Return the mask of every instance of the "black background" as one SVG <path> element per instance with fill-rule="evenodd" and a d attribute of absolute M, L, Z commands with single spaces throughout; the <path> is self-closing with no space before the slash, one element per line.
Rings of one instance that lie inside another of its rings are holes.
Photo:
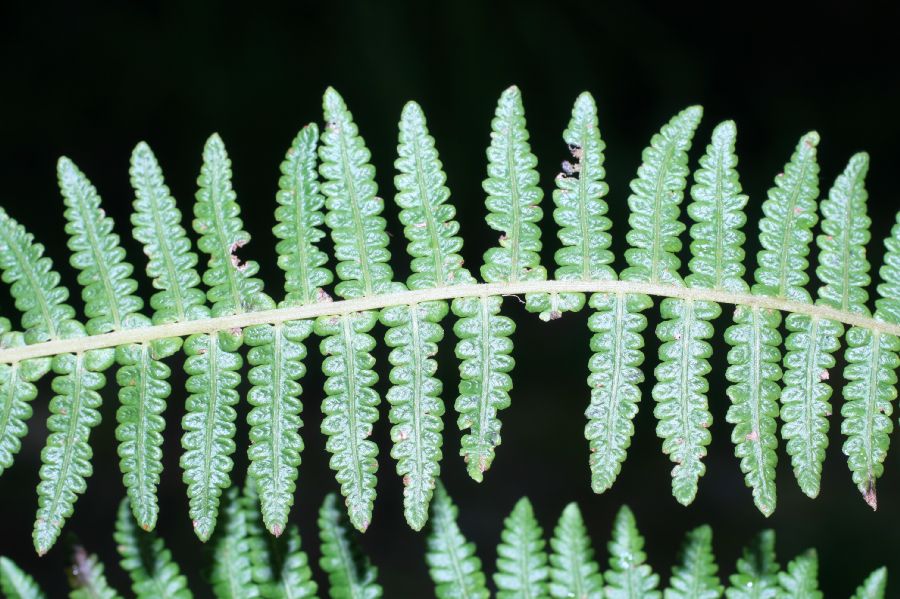
<path fill-rule="evenodd" d="M 281 294 L 271 229 L 279 161 L 299 126 L 320 119 L 321 93 L 330 84 L 343 93 L 372 152 L 386 208 L 398 278 L 408 275 L 405 245 L 391 200 L 397 121 L 404 101 L 418 99 L 430 119 L 466 240 L 464 255 L 473 266 L 497 237 L 483 222 L 484 155 L 494 101 L 513 82 L 521 87 L 545 193 L 566 152 L 560 138 L 576 94 L 587 89 L 598 99 L 619 267 L 624 244 L 627 188 L 651 134 L 678 109 L 699 102 L 707 109 L 691 158 L 694 166 L 715 122 L 730 117 L 738 122 L 742 183 L 750 196 L 747 250 L 755 255 L 755 224 L 765 192 L 801 134 L 815 127 L 821 134 L 822 188 L 826 189 L 852 153 L 864 148 L 872 154 L 869 188 L 873 227 L 872 262 L 878 265 L 897 204 L 895 144 L 900 131 L 895 10 L 877 4 L 824 2 L 809 11 L 732 3 L 693 8 L 677 2 L 655 7 L 637 3 L 464 1 L 455 3 L 220 3 L 196 0 L 162 6 L 154 3 L 4 3 L 0 20 L 0 188 L 2 206 L 43 240 L 70 288 L 76 288 L 64 245 L 62 204 L 55 184 L 55 159 L 65 153 L 91 177 L 125 237 L 132 197 L 127 174 L 129 152 L 139 139 L 150 142 L 185 213 L 189 215 L 203 141 L 215 130 L 223 136 L 234 164 L 234 183 L 253 242 L 244 253 L 259 262 L 270 292 Z M 446 415 L 443 478 L 462 509 L 461 524 L 491 571 L 502 519 L 519 496 L 527 493 L 548 530 L 567 501 L 579 501 L 602 560 L 614 511 L 623 503 L 631 505 L 646 536 L 652 565 L 666 578 L 684 531 L 704 521 L 714 525 L 721 568 L 729 574 L 743 544 L 764 525 L 776 528 L 783 561 L 811 545 L 820 549 L 823 587 L 843 597 L 874 567 L 887 563 L 900 578 L 900 473 L 895 448 L 879 486 L 880 510 L 872 514 L 853 486 L 842 453 L 838 422 L 833 418 L 821 497 L 813 502 L 801 494 L 781 451 L 778 510 L 768 521 L 755 510 L 728 440 L 722 335 L 727 319 L 718 322 L 710 395 L 714 437 L 697 501 L 685 509 L 670 497 L 669 461 L 659 452 L 647 385 L 629 461 L 613 490 L 599 497 L 590 492 L 583 424 L 588 337 L 585 312 L 545 325 L 509 299 L 505 311 L 517 320 L 513 405 L 503 413 L 503 443 L 484 484 L 469 481 L 457 452 L 460 437 L 451 414 Z M 45 558 L 35 558 L 30 535 L 50 384 L 43 380 L 30 431 L 15 465 L 0 480 L 0 550 L 39 577 L 55 597 L 63 592 L 69 549 L 62 541 Z M 378 565 L 388 598 L 432 595 L 422 556 L 425 536 L 411 532 L 402 521 L 401 484 L 389 455 L 386 407 L 376 428 L 381 463 L 375 519 L 363 542 Z M 92 435 L 95 472 L 66 529 L 112 566 L 116 560 L 111 533 L 115 508 L 123 494 L 113 438 L 115 395 L 111 384 L 104 392 L 103 423 Z M 205 557 L 191 530 L 178 461 L 183 378 L 176 360 L 169 410 L 159 528 L 198 591 Z M 335 489 L 320 431 L 321 361 L 314 350 L 308 362 L 303 461 L 294 511 L 312 559 L 317 560 L 315 514 L 324 494 Z M 445 400 L 452 407 L 457 377 L 451 335 L 439 348 Z M 247 427 L 241 426 L 235 478 L 243 480 Z M 128 256 L 142 271 L 145 261 L 137 243 L 126 237 Z M 544 232 L 546 265 L 558 243 L 549 223 Z M 386 350 L 376 350 L 382 394 L 386 389 Z M 648 334 L 648 368 L 655 364 L 656 340 Z M 110 579 L 123 591 L 128 585 L 115 566 Z M 13 317 L 12 301 L 2 297 L 2 313 Z"/>

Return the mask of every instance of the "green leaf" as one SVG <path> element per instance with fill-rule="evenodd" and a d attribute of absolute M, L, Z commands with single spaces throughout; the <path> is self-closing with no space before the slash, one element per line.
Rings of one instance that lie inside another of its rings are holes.
<path fill-rule="evenodd" d="M 614 256 L 610 250 L 611 237 L 608 232 L 613 224 L 607 216 L 608 208 L 605 198 L 609 186 L 605 183 L 604 154 L 605 145 L 599 132 L 596 103 L 590 93 L 584 92 L 576 99 L 568 125 L 562 136 L 572 156 L 572 161 L 564 161 L 561 172 L 556 177 L 553 198 L 556 207 L 553 213 L 554 220 L 559 227 L 558 236 L 563 246 L 553 255 L 557 265 L 555 280 L 609 280 L 617 278 L 611 265 Z M 567 311 L 578 311 L 584 306 L 585 298 L 581 293 L 532 294 L 532 308 L 542 307 L 540 316 L 544 321 L 557 318 Z"/>
<path fill-rule="evenodd" d="M 261 597 L 276 599 L 298 599 L 316 596 L 317 586 L 313 579 L 308 557 L 301 547 L 301 539 L 296 525 L 290 525 L 284 530 L 284 534 L 276 537 L 265 533 L 260 515 L 259 497 L 252 479 L 248 479 L 244 495 L 241 499 L 244 506 L 254 582 L 259 588 Z"/>
<path fill-rule="evenodd" d="M 254 276 L 260 268 L 255 261 L 245 260 L 238 255 L 239 250 L 250 241 L 250 236 L 244 229 L 239 215 L 240 211 L 231 182 L 231 163 L 221 138 L 215 133 L 206 142 L 203 152 L 203 163 L 198 181 L 199 186 L 194 207 L 193 229 L 200 237 L 198 244 L 199 249 L 210 257 L 203 277 L 203 283 L 208 287 L 207 298 L 212 305 L 212 315 L 217 316 L 273 308 L 273 301 L 262 291 L 263 282 Z"/>
<path fill-rule="evenodd" d="M 550 541 L 551 552 L 549 558 L 550 568 L 548 589 L 550 597 L 559 598 L 598 599 L 603 596 L 603 579 L 594 556 L 594 551 L 577 503 L 570 503 L 564 508 Z"/>
<path fill-rule="evenodd" d="M 458 340 L 455 352 L 460 362 L 460 372 L 459 395 L 454 406 L 459 415 L 457 422 L 460 430 L 470 431 L 462 436 L 460 454 L 464 457 L 470 477 L 479 482 L 483 479 L 483 473 L 490 467 L 495 455 L 495 448 L 501 443 L 498 412 L 510 405 L 509 391 L 513 388 L 509 373 L 514 366 L 511 336 L 515 329 L 515 323 L 510 319 L 499 314 L 503 298 L 496 296 L 457 298 L 452 303 L 453 313 L 459 318 L 453 327 Z"/>
<path fill-rule="evenodd" d="M 829 372 L 836 362 L 833 355 L 840 347 L 839 337 L 844 333 L 844 326 L 834 321 L 791 313 L 785 321 L 790 333 L 786 341 L 788 352 L 785 358 L 784 389 L 782 393 L 782 436 L 787 443 L 786 448 L 792 459 L 795 475 L 804 493 L 811 497 L 818 496 L 823 461 L 828 443 L 827 433 L 829 428 L 827 416 L 831 414 Z M 870 220 L 866 214 L 865 176 L 868 168 L 868 157 L 864 154 L 856 154 L 834 184 L 827 199 L 821 203 L 823 234 L 816 238 L 820 249 L 817 275 L 822 284 L 819 288 L 817 304 L 868 316 L 866 287 L 870 282 L 868 262 L 865 255 L 865 245 L 870 239 L 869 229 Z"/>
<path fill-rule="evenodd" d="M 135 518 L 145 530 L 153 530 L 158 516 L 157 491 L 162 470 L 162 447 L 165 422 L 162 416 L 171 388 L 167 381 L 170 373 L 169 367 L 159 361 L 148 343 L 137 345 L 120 346 L 115 352 L 120 366 L 116 376 L 120 388 L 119 392 L 120 406 L 117 411 L 116 437 L 119 444 L 120 467 Z"/>
<path fill-rule="evenodd" d="M 253 580 L 253 568 L 251 560 L 251 546 L 248 536 L 247 514 L 240 499 L 238 488 L 234 485 L 228 489 L 224 509 L 223 526 L 217 531 L 212 544 L 212 567 L 210 578 L 214 595 L 219 599 L 253 599 L 261 596 L 260 590 Z"/>
<path fill-rule="evenodd" d="M 712 529 L 708 526 L 700 526 L 687 534 L 681 553 L 681 563 L 673 568 L 672 578 L 664 594 L 665 599 L 716 599 L 722 596 L 723 589 L 717 574 L 717 567 L 713 553 L 712 544 Z"/>
<path fill-rule="evenodd" d="M 631 294 L 597 294 L 592 295 L 589 303 L 594 312 L 589 318 L 588 327 L 593 333 L 590 343 L 592 354 L 588 364 L 590 372 L 588 383 L 591 390 L 591 401 L 585 413 L 587 419 L 584 434 L 590 445 L 591 486 L 595 493 L 602 493 L 611 487 L 619 473 L 634 432 L 633 420 L 638 411 L 640 396 L 639 384 L 645 379 L 640 367 L 644 360 L 642 332 L 648 324 L 643 312 L 652 306 L 652 300 L 647 295 Z"/>
<path fill-rule="evenodd" d="M 329 298 L 322 288 L 332 282 L 334 276 L 326 266 L 327 256 L 316 244 L 326 235 L 321 228 L 324 222 L 323 208 L 324 199 L 320 192 L 316 169 L 318 136 L 318 127 L 313 123 L 303 128 L 293 141 L 280 168 L 282 175 L 279 180 L 279 190 L 276 196 L 278 206 L 275 212 L 277 223 L 273 230 L 279 241 L 276 247 L 278 255 L 278 265 L 285 273 L 285 285 L 286 297 L 281 305 L 299 305 L 322 301 Z"/>
<path fill-rule="evenodd" d="M 385 231 L 386 221 L 380 215 L 383 209 L 383 200 L 377 196 L 377 186 L 374 180 L 375 169 L 370 163 L 370 154 L 344 101 L 334 89 L 328 88 L 324 96 L 323 104 L 326 126 L 319 148 L 320 165 L 319 170 L 324 180 L 322 187 L 326 200 L 327 213 L 325 221 L 331 231 L 337 262 L 336 272 L 340 280 L 335 289 L 338 296 L 347 299 L 402 290 L 402 284 L 392 282 L 393 272 L 389 264 L 388 236 Z"/>
<path fill-rule="evenodd" d="M 186 413 L 182 420 L 183 433 L 181 442 L 184 451 L 179 461 L 183 471 L 183 480 L 188 487 L 189 511 L 195 533 L 203 541 L 208 540 L 216 525 L 220 493 L 231 485 L 230 472 L 233 467 L 231 456 L 235 451 L 236 415 L 234 407 L 239 399 L 236 389 L 240 381 L 239 371 L 243 362 L 237 350 L 240 346 L 240 338 L 228 332 L 215 332 L 207 335 L 193 335 L 184 342 L 184 350 L 187 357 L 183 368 L 188 376 L 186 390 L 190 394 L 186 402 Z"/>
<path fill-rule="evenodd" d="M 255 480 L 260 495 L 263 516 L 266 528 L 277 537 L 287 526 L 288 514 L 293 503 L 301 451 L 304 446 L 300 436 L 302 404 L 300 400 L 301 388 L 298 381 L 307 372 L 303 362 L 308 352 L 302 342 L 312 333 L 313 321 L 289 321 L 270 326 L 248 327 L 243 339 L 250 348 L 247 358 L 252 367 L 247 377 L 252 385 L 247 400 L 253 407 L 247 417 L 250 426 L 249 473 Z"/>
<path fill-rule="evenodd" d="M 724 339 L 731 346 L 727 358 L 730 365 L 726 372 L 726 379 L 733 384 L 728 387 L 727 394 L 732 403 L 727 412 L 726 421 L 734 425 L 731 437 L 747 486 L 751 488 L 756 506 L 766 516 L 771 515 L 776 505 L 775 470 L 777 462 L 776 418 L 778 414 L 778 399 L 780 391 L 776 381 L 781 377 L 779 349 L 782 339 L 778 331 L 781 319 L 779 311 L 743 306 L 739 306 L 734 313 L 734 324 L 726 330 Z"/>
<path fill-rule="evenodd" d="M 320 509 L 318 521 L 321 546 L 320 568 L 327 574 L 330 583 L 329 596 L 333 599 L 376 599 L 382 596 L 383 592 L 377 581 L 377 570 L 362 553 L 358 545 L 358 541 L 347 525 L 343 511 L 338 509 L 336 495 L 332 493 L 326 497 Z"/>
<path fill-rule="evenodd" d="M 131 218 L 134 238 L 143 244 L 148 260 L 146 271 L 156 291 L 149 302 L 154 309 L 152 320 L 155 325 L 208 317 L 208 311 L 205 307 L 206 296 L 199 288 L 200 277 L 197 271 L 198 255 L 191 249 L 191 243 L 182 225 L 182 215 L 164 180 L 162 171 L 150 147 L 142 141 L 134 149 L 131 157 L 130 170 L 131 184 L 135 192 L 134 209 Z"/>
<path fill-rule="evenodd" d="M 780 599 L 820 599 L 824 596 L 818 589 L 818 559 L 815 550 L 810 550 L 796 558 L 787 565 L 787 571 L 778 574 L 779 588 L 777 596 Z"/>
<path fill-rule="evenodd" d="M 23 571 L 13 562 L 8 558 L 0 556 L 0 589 L 8 599 L 44 599 L 46 596 L 42 590 L 37 584 L 32 577 Z"/>
<path fill-rule="evenodd" d="M 92 451 L 88 442 L 91 429 L 97 426 L 101 419 L 99 411 L 101 400 L 98 390 L 106 383 L 102 372 L 111 366 L 113 361 L 113 350 L 97 350 L 81 354 L 60 354 L 53 358 L 54 379 L 52 385 L 55 395 L 50 402 L 47 424 L 49 435 L 41 455 L 40 482 L 38 486 L 38 507 L 33 534 L 34 545 L 39 555 L 45 554 L 55 542 L 66 520 L 72 513 L 77 496 L 86 490 L 86 480 L 92 473 L 91 459 Z"/>
<path fill-rule="evenodd" d="M 510 515 L 505 520 L 500 543 L 497 548 L 497 571 L 493 577 L 498 590 L 498 599 L 529 598 L 529 599 L 547 596 L 547 582 L 549 575 L 548 560 L 543 537 L 543 532 L 534 515 L 530 501 L 524 497 L 517 502 Z"/>
<path fill-rule="evenodd" d="M 28 432 L 27 422 L 34 415 L 30 403 L 37 395 L 37 388 L 33 383 L 42 377 L 51 367 L 51 359 L 42 358 L 7 364 L 0 364 L 0 475 L 13 464 L 14 458 L 21 448 L 21 440 Z M 23 347 L 26 343 L 24 333 L 10 330 L 10 321 L 5 318 L 0 318 L 0 349 Z"/>
<path fill-rule="evenodd" d="M 630 247 L 624 254 L 628 265 L 621 275 L 622 280 L 641 281 L 681 285 L 682 281 L 678 272 L 680 261 L 677 256 L 682 246 L 679 236 L 686 227 L 677 219 L 688 173 L 688 154 L 694 133 L 702 116 L 702 107 L 692 106 L 677 114 L 654 136 L 642 155 L 643 160 L 636 177 L 631 183 L 632 194 L 628 197 L 630 230 L 626 237 Z"/>
<path fill-rule="evenodd" d="M 407 283 L 411 290 L 475 282 L 459 255 L 464 241 L 458 236 L 459 225 L 455 218 L 456 209 L 448 202 L 450 193 L 434 141 L 428 131 L 424 112 L 416 102 L 408 102 L 404 107 L 399 125 L 398 157 L 394 164 L 398 172 L 394 179 L 397 192 L 395 200 L 401 209 L 399 219 L 404 226 L 404 234 L 409 242 L 407 249 L 411 259 L 412 272 Z"/>
<path fill-rule="evenodd" d="M 775 533 L 770 530 L 764 530 L 756 536 L 750 546 L 744 548 L 742 557 L 736 563 L 736 573 L 731 575 L 729 579 L 730 585 L 726 592 L 727 599 L 771 599 L 776 596 L 778 583 L 778 575 L 780 567 L 777 561 L 775 550 Z"/>
<path fill-rule="evenodd" d="M 609 563 L 610 569 L 603 574 L 606 582 L 605 595 L 606 599 L 660 599 L 661 594 L 657 589 L 660 577 L 654 573 L 649 565 L 645 564 L 646 555 L 643 551 L 644 540 L 638 531 L 633 514 L 627 506 L 623 506 L 617 514 L 608 548 L 610 554 Z"/>
<path fill-rule="evenodd" d="M 88 555 L 83 547 L 77 546 L 74 550 L 72 569 L 72 574 L 70 578 L 70 582 L 72 589 L 69 594 L 69 599 L 120 599 L 120 595 L 110 586 L 105 577 L 103 564 L 95 554 Z"/>
<path fill-rule="evenodd" d="M 879 271 L 882 282 L 878 285 L 877 291 L 879 296 L 876 300 L 876 318 L 889 323 L 900 323 L 900 213 L 898 213 L 890 234 L 884 243 L 887 250 L 884 257 L 884 261 Z"/>
<path fill-rule="evenodd" d="M 142 531 L 136 525 L 129 512 L 128 500 L 120 502 L 114 537 L 118 552 L 122 558 L 120 564 L 123 570 L 129 574 L 132 582 L 132 589 L 138 599 L 190 599 L 193 595 L 187 587 L 187 581 L 177 565 L 172 559 L 171 553 L 165 546 L 163 540 L 152 533 Z"/>
<path fill-rule="evenodd" d="M 485 202 L 488 211 L 486 221 L 490 228 L 501 233 L 498 246 L 485 251 L 481 273 L 486 282 L 546 280 L 546 269 L 540 265 L 541 233 L 538 223 L 543 215 L 540 205 L 543 193 L 539 186 L 539 177 L 536 167 L 538 159 L 531 153 L 520 89 L 513 86 L 501 93 L 491 125 L 491 141 L 487 151 L 488 164 L 487 177 L 481 186 L 487 195 Z"/>
<path fill-rule="evenodd" d="M 871 573 L 868 577 L 856 591 L 851 599 L 883 599 L 886 593 L 887 577 L 887 570 L 884 566 Z"/>
<path fill-rule="evenodd" d="M 402 477 L 404 486 L 404 516 L 413 529 L 420 530 L 428 518 L 428 507 L 440 469 L 444 405 L 440 397 L 443 384 L 435 377 L 437 364 L 434 358 L 438 350 L 437 344 L 443 337 L 443 329 L 439 323 L 446 316 L 448 309 L 447 302 L 426 302 L 420 304 L 392 307 L 381 311 L 381 320 L 389 328 L 385 337 L 386 344 L 392 348 L 389 358 L 392 368 L 390 374 L 391 387 L 386 397 L 391 406 L 389 417 L 392 424 L 391 435 L 394 444 L 390 455 L 397 460 L 397 473 Z"/>
<path fill-rule="evenodd" d="M 662 343 L 659 349 L 660 364 L 655 368 L 656 383 L 651 392 L 657 403 L 654 413 L 658 421 L 656 432 L 663 440 L 663 451 L 676 464 L 672 471 L 672 487 L 675 498 L 684 505 L 690 504 L 696 496 L 699 478 L 707 471 L 702 459 L 706 456 L 711 437 L 708 429 L 712 423 L 712 416 L 709 410 L 707 394 L 709 386 L 705 376 L 710 370 L 708 359 L 712 354 L 712 347 L 706 340 L 713 336 L 713 325 L 709 322 L 722 314 L 719 306 L 712 302 L 665 298 L 660 307 L 662 319 L 655 332 Z"/>
<path fill-rule="evenodd" d="M 375 341 L 369 333 L 376 323 L 377 312 L 361 312 L 317 319 L 314 332 L 323 338 L 319 349 L 324 357 L 322 368 L 327 378 L 324 389 L 326 396 L 322 403 L 323 419 L 320 430 L 327 436 L 326 448 L 332 455 L 329 464 L 341 486 L 341 491 L 345 498 L 351 523 L 363 533 L 370 525 L 375 495 L 378 447 L 370 438 L 378 413 L 379 396 L 373 388 L 379 377 L 373 369 L 374 359 L 370 353 L 375 348 Z"/>
<path fill-rule="evenodd" d="M 444 487 L 438 482 L 434 500 L 431 506 L 430 531 L 427 539 L 428 549 L 425 557 L 431 578 L 435 585 L 435 594 L 438 599 L 486 599 L 490 596 L 486 586 L 486 579 L 482 569 L 482 564 L 476 553 L 476 547 L 463 536 L 457 524 L 458 511 Z"/>

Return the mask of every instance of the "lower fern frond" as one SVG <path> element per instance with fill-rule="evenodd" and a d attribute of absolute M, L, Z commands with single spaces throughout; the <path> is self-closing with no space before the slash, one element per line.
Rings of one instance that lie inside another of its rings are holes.
<path fill-rule="evenodd" d="M 638 411 L 640 396 L 639 384 L 645 379 L 640 366 L 644 361 L 642 332 L 648 324 L 643 312 L 652 306 L 652 301 L 648 296 L 640 294 L 598 294 L 591 295 L 590 306 L 595 312 L 589 318 L 588 327 L 594 333 L 589 344 L 593 353 L 589 363 L 590 375 L 587 380 L 591 391 L 591 400 L 586 412 L 585 438 L 590 442 L 591 485 L 595 493 L 602 493 L 611 487 L 619 473 L 634 432 L 633 420 Z"/>
<path fill-rule="evenodd" d="M 779 414 L 778 399 L 780 391 L 777 382 L 781 375 L 779 364 L 781 360 L 780 350 L 781 337 L 778 331 L 782 315 L 776 311 L 756 308 L 738 307 L 734 315 L 734 324 L 726 330 L 725 339 L 732 347 L 728 354 L 729 367 L 725 377 L 733 384 L 727 389 L 731 403 L 725 420 L 734 425 L 732 440 L 735 445 L 735 455 L 739 458 L 747 486 L 751 488 L 755 504 L 765 516 L 771 515 L 776 506 L 775 470 L 777 458 L 776 418 Z"/>
<path fill-rule="evenodd" d="M 378 446 L 369 439 L 378 416 L 379 395 L 372 387 L 379 379 L 373 369 L 375 361 L 370 352 L 375 346 L 375 340 L 369 333 L 377 322 L 378 312 L 364 312 L 316 320 L 315 333 L 322 337 L 321 352 L 324 356 L 322 368 L 327 378 L 324 388 L 326 396 L 322 403 L 323 419 L 320 430 L 328 437 L 326 448 L 332 455 L 329 465 L 334 470 L 347 504 L 350 520 L 357 529 L 364 532 L 371 522 L 375 494 Z"/>
<path fill-rule="evenodd" d="M 430 533 L 427 540 L 428 548 L 425 558 L 431 578 L 435 585 L 435 595 L 440 599 L 487 599 L 490 595 L 487 589 L 481 561 L 476 554 L 475 544 L 467 541 L 460 530 L 457 521 L 458 510 L 443 486 L 438 482 L 434 500 L 431 506 Z"/>
<path fill-rule="evenodd" d="M 132 511 L 140 526 L 146 530 L 151 530 L 155 527 L 158 511 L 156 492 L 162 470 L 162 432 L 166 424 L 162 415 L 172 388 L 166 381 L 170 374 L 170 369 L 155 357 L 149 343 L 138 345 L 121 346 L 116 350 L 117 362 L 121 365 L 116 376 L 119 387 L 120 406 L 116 413 L 118 423 L 116 437 L 119 443 L 118 452 L 124 484 L 128 492 Z"/>
<path fill-rule="evenodd" d="M 443 386 L 435 376 L 437 364 L 433 357 L 437 352 L 437 344 L 443 337 L 443 328 L 439 323 L 448 314 L 447 302 L 431 302 L 386 309 L 381 312 L 381 320 L 389 329 L 385 337 L 386 344 L 393 348 L 388 359 L 393 367 L 390 373 L 391 388 L 385 397 L 391 405 L 389 416 L 392 425 L 391 435 L 394 445 L 390 455 L 397 460 L 397 473 L 404 479 L 404 512 L 406 520 L 413 529 L 420 530 L 427 520 L 429 505 L 440 469 L 444 405 L 440 395 Z"/>
<path fill-rule="evenodd" d="M 530 501 L 526 498 L 521 498 L 505 521 L 500 543 L 497 548 L 497 570 L 494 576 L 494 581 L 498 589 L 497 599 L 535 599 L 546 596 L 549 571 L 542 530 L 535 517 Z"/>
<path fill-rule="evenodd" d="M 667 297 L 661 304 L 662 321 L 657 328 L 657 336 L 663 342 L 659 350 L 660 364 L 654 369 L 657 382 L 652 392 L 657 404 L 654 413 L 658 420 L 657 435 L 663 439 L 663 450 L 676 465 L 672 471 L 672 486 L 674 498 L 684 505 L 690 504 L 696 496 L 699 478 L 705 473 L 706 467 L 702 461 L 712 437 L 708 429 L 712 423 L 707 394 L 709 387 L 706 376 L 710 370 L 708 359 L 712 354 L 712 348 L 706 340 L 712 337 L 713 328 L 710 322 L 721 314 L 721 308 L 716 303 L 675 300 Z"/>
<path fill-rule="evenodd" d="M 473 297 L 454 300 L 451 308 L 459 319 L 453 327 L 458 340 L 455 353 L 460 362 L 460 373 L 459 396 L 454 407 L 459 414 L 458 425 L 460 430 L 470 431 L 462 436 L 460 454 L 466 462 L 469 475 L 473 480 L 481 482 L 485 471 L 489 469 L 494 458 L 496 448 L 500 443 L 500 423 L 497 412 L 510 406 L 509 392 L 512 388 L 512 380 L 508 373 L 513 369 L 515 362 L 510 355 L 513 345 L 510 338 L 515 330 L 515 322 L 500 314 L 502 297 Z"/>
<path fill-rule="evenodd" d="M 551 552 L 549 557 L 550 569 L 550 579 L 548 587 L 550 596 L 554 599 L 602 597 L 603 579 L 594 556 L 594 551 L 580 511 L 576 503 L 570 503 L 564 508 L 550 541 Z"/>
<path fill-rule="evenodd" d="M 337 506 L 337 500 L 335 494 L 328 494 L 320 509 L 318 521 L 321 547 L 320 567 L 328 574 L 331 598 L 376 599 L 382 596 L 382 588 L 377 582 L 377 569 L 361 551 L 352 532 L 346 524 L 344 513 Z"/>
<path fill-rule="evenodd" d="M 840 348 L 839 339 L 843 333 L 843 326 L 831 320 L 792 314 L 787 317 L 786 326 L 790 332 L 785 343 L 788 352 L 784 359 L 784 388 L 781 395 L 782 438 L 786 441 L 786 451 L 791 457 L 794 473 L 802 491 L 811 498 L 818 496 L 825 453 L 828 443 L 829 417 L 832 411 L 830 400 L 832 389 L 828 382 L 831 370 L 835 364 L 833 353 Z"/>
<path fill-rule="evenodd" d="M 259 496 L 263 520 L 267 529 L 277 537 L 285 530 L 293 500 L 303 444 L 300 434 L 302 404 L 300 398 L 302 390 L 298 380 L 304 376 L 306 369 L 302 362 L 308 352 L 303 343 L 312 331 L 313 321 L 303 320 L 251 327 L 244 331 L 244 340 L 251 348 L 246 358 L 253 367 L 247 376 L 252 386 L 247 399 L 253 408 L 248 415 L 250 445 L 248 452 L 250 463 L 248 472 L 254 479 Z"/>
<path fill-rule="evenodd" d="M 34 547 L 40 555 L 46 553 L 56 540 L 66 519 L 72 514 L 77 496 L 86 490 L 86 479 L 92 474 L 91 459 L 92 451 L 88 442 L 91 429 L 100 423 L 101 397 L 97 391 L 104 386 L 106 379 L 102 372 L 111 366 L 115 353 L 107 349 L 79 354 L 62 354 L 53 359 L 53 370 L 56 375 L 52 385 L 56 396 L 50 401 L 47 425 L 50 434 L 41 455 L 43 464 L 40 470 L 41 481 L 38 486 L 38 508 L 33 534 Z"/>
<path fill-rule="evenodd" d="M 247 517 L 237 486 L 233 486 L 228 489 L 224 503 L 223 524 L 216 532 L 213 544 L 210 580 L 215 596 L 220 599 L 254 599 L 261 596 L 258 588 L 253 579 L 253 574 Z"/>
<path fill-rule="evenodd" d="M 897 396 L 897 370 L 900 365 L 900 339 L 892 335 L 885 335 L 863 329 L 851 328 L 846 335 L 848 347 L 845 354 L 847 365 L 843 374 L 848 381 L 843 390 L 845 400 L 841 412 L 843 420 L 841 430 L 846 439 L 843 446 L 854 481 L 866 501 L 873 509 L 877 508 L 876 482 L 884 470 L 883 462 L 886 456 L 890 441 L 889 436 L 893 429 L 892 413 L 893 403 Z"/>
<path fill-rule="evenodd" d="M 186 413 L 182 421 L 184 432 L 182 439 L 183 454 L 180 461 L 184 482 L 188 485 L 189 511 L 195 532 L 202 541 L 208 540 L 215 529 L 221 492 L 230 486 L 230 472 L 233 467 L 231 455 L 235 452 L 236 414 L 234 407 L 238 402 L 237 387 L 240 381 L 238 371 L 242 364 L 242 358 L 237 351 L 241 344 L 241 336 L 232 332 L 217 332 L 207 335 L 196 335 L 188 338 L 183 349 L 188 356 L 184 368 L 189 377 L 186 386 L 189 396 L 186 403 Z"/>

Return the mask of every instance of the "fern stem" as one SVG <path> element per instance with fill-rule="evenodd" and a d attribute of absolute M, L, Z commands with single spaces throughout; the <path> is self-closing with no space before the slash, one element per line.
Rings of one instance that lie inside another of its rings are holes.
<path fill-rule="evenodd" d="M 0 350 L 0 363 L 13 363 L 28 359 L 150 341 L 239 328 L 248 326 L 347 314 L 382 309 L 387 307 L 466 297 L 519 295 L 535 293 L 563 293 L 568 292 L 638 294 L 698 301 L 708 301 L 752 308 L 770 309 L 828 319 L 882 334 L 900 336 L 900 324 L 889 323 L 874 318 L 829 307 L 762 295 L 634 281 L 608 280 L 600 281 L 542 280 L 458 285 L 396 292 L 339 301 L 287 307 L 118 331 L 85 337 L 51 341 Z"/>

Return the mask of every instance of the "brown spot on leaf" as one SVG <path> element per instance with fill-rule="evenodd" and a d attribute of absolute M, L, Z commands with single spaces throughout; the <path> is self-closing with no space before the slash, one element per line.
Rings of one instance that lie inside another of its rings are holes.
<path fill-rule="evenodd" d="M 753 431 L 745 436 L 746 440 L 755 442 L 759 440 L 759 435 L 757 431 Z"/>
<path fill-rule="evenodd" d="M 864 498 L 866 502 L 873 510 L 877 510 L 878 505 L 875 484 L 875 479 L 870 478 L 868 482 L 866 490 L 864 493 Z"/>

